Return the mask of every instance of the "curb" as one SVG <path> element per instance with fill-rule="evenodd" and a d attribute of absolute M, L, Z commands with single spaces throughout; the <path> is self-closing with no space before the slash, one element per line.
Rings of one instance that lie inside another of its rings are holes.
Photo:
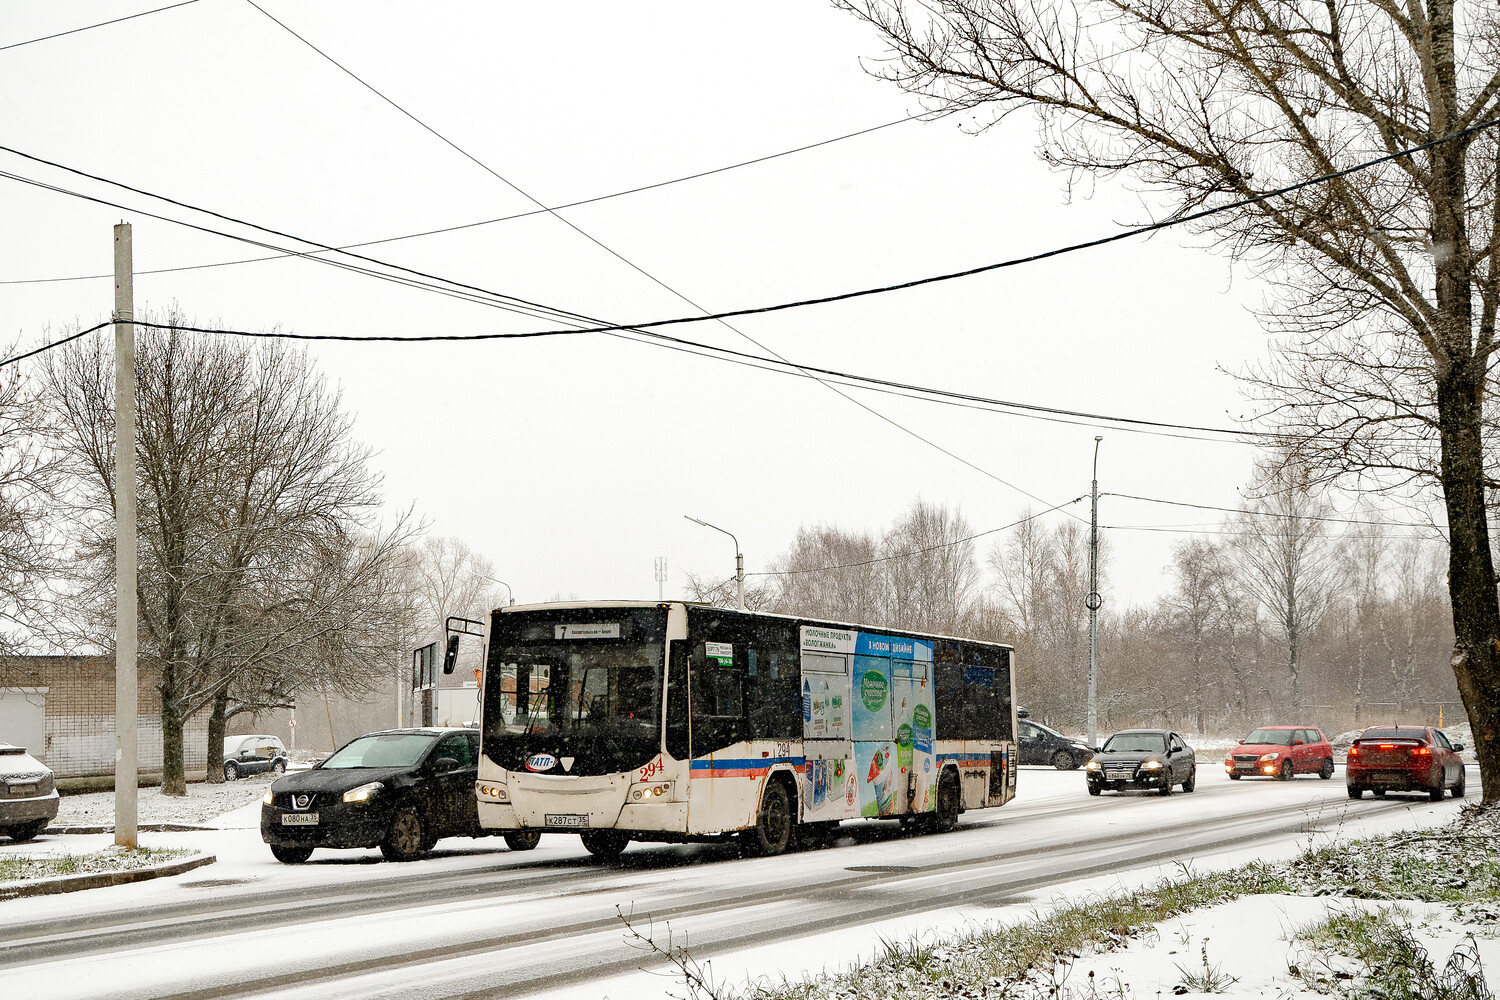
<path fill-rule="evenodd" d="M 49 826 L 43 832 L 50 835 L 76 835 L 113 833 L 116 828 L 112 825 L 72 825 L 68 826 Z M 140 832 L 195 832 L 212 831 L 220 828 L 168 822 L 162 823 L 138 824 L 136 829 Z"/>
<path fill-rule="evenodd" d="M 17 882 L 0 883 L 0 900 L 31 896 L 55 894 L 126 884 L 181 874 L 215 862 L 215 855 L 198 855 L 184 860 L 155 866 L 111 872 L 93 873 Z"/>

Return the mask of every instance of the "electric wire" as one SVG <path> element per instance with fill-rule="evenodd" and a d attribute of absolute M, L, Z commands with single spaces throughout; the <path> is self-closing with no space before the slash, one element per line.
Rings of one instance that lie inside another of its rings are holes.
<path fill-rule="evenodd" d="M 333 250 L 340 251 L 383 245 L 529 218 L 655 190 L 808 151 L 849 139 L 856 138 L 912 121 L 931 121 L 933 115 L 913 115 L 801 146 L 697 172 L 616 191 L 488 219 L 435 228 L 412 233 L 340 245 Z M 283 260 L 297 255 L 289 251 L 264 256 L 136 271 L 137 276 L 177 273 Z M 0 286 L 112 279 L 113 274 L 102 274 L 0 280 Z"/>
<path fill-rule="evenodd" d="M 245 0 L 248 4 L 384 102 L 466 159 L 603 251 L 707 317 L 711 311 L 589 233 L 514 183 L 395 101 L 269 12 L 254 0 Z M 826 388 L 890 426 L 1005 487 L 1043 504 L 1046 500 L 961 456 L 897 420 L 821 380 L 817 380 Z M 779 353 L 721 318 L 719 323 L 761 350 L 785 360 Z"/>
<path fill-rule="evenodd" d="M 1279 518 L 1288 520 L 1322 522 L 1387 527 L 1404 527 L 1434 529 L 1435 525 L 1418 522 L 1410 522 L 1349 518 L 1321 515 L 1290 514 L 1278 512 L 1208 505 L 1114 492 L 1101 492 L 1100 497 L 1109 496 L 1156 504 L 1227 513 Z"/>
<path fill-rule="evenodd" d="M 1500 119 L 1491 120 L 1432 141 L 1243 199 L 1106 236 L 980 266 L 896 283 L 829 295 L 707 314 L 628 323 L 600 325 L 546 333 L 609 333 L 702 322 L 764 314 L 876 295 L 980 274 L 1052 258 L 1191 222 L 1248 206 L 1417 153 L 1498 125 Z M 116 182 L 0 145 L 1 150 L 36 162 L 243 225 L 302 242 L 322 250 L 339 253 L 426 279 L 440 282 L 478 294 L 491 295 L 543 309 L 554 308 L 372 258 L 340 251 L 337 247 L 297 237 Z M 261 246 L 268 246 L 246 238 L 161 216 L 142 214 Z M 295 256 L 322 262 L 329 260 L 306 252 L 294 252 Z M 75 195 L 117 207 L 114 203 L 84 195 Z M 55 187 L 62 193 L 77 194 Z M 41 182 L 25 180 L 45 187 Z M 16 175 L 0 174 L 17 179 Z"/>
<path fill-rule="evenodd" d="M 1057 422 L 1054 414 L 1067 413 L 1091 421 L 1088 426 L 1107 424 L 1118 430 L 1203 441 L 1218 441 L 1222 439 L 1163 433 L 1155 428 L 1176 427 L 1192 429 L 1191 425 L 1175 425 L 1064 410 L 954 392 L 751 355 L 729 349 L 665 335 L 653 336 L 635 342 L 677 349 L 699 356 L 737 364 L 772 373 L 812 379 L 822 376 L 841 380 L 840 385 L 925 402 L 937 402 L 985 412 Z M 557 336 L 575 336 L 580 332 L 514 332 L 483 334 L 366 335 L 354 336 L 307 334 L 276 330 L 250 331 L 180 324 L 164 324 L 135 319 L 137 327 L 256 339 L 369 341 L 374 342 L 459 342 L 483 339 L 498 340 L 518 340 Z M 68 341 L 64 340 L 40 347 L 26 354 L 0 360 L 1 368 Z M 1205 428 L 1218 433 L 1235 434 L 1246 432 Z M 1149 429 L 1131 428 L 1131 424 L 1149 424 Z M 1113 427 L 1117 421 L 1128 426 Z M 1076 425 L 1080 421 L 1061 421 Z"/>
<path fill-rule="evenodd" d="M 199 0 L 181 0 L 181 2 L 125 16 L 23 41 L 0 45 L 0 52 L 71 35 L 101 27 L 115 24 L 197 3 Z"/>
<path fill-rule="evenodd" d="M 963 538 L 880 557 L 849 563 L 812 568 L 780 571 L 767 571 L 747 572 L 744 576 L 794 576 L 842 569 L 863 567 L 896 560 L 956 546 L 993 534 L 1011 529 L 1078 503 L 1089 496 L 1084 495 L 1021 518 L 1008 524 L 976 533 Z"/>

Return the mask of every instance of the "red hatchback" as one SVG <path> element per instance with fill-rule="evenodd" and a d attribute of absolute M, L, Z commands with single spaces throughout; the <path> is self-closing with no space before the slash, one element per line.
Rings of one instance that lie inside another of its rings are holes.
<path fill-rule="evenodd" d="M 1231 779 L 1237 780 L 1244 776 L 1268 776 L 1288 781 L 1295 773 L 1317 774 L 1324 779 L 1330 779 L 1334 772 L 1333 749 L 1319 729 L 1310 727 L 1284 726 L 1270 726 L 1254 729 L 1225 759 L 1225 771 Z"/>
<path fill-rule="evenodd" d="M 1368 728 L 1356 738 L 1347 755 L 1346 769 L 1348 797 L 1358 799 L 1367 788 L 1377 797 L 1383 797 L 1387 791 L 1426 791 L 1433 801 L 1440 801 L 1446 789 L 1456 798 L 1465 795 L 1465 768 L 1457 752 L 1465 747 L 1461 744 L 1451 744 L 1441 731 L 1430 727 L 1393 726 Z"/>

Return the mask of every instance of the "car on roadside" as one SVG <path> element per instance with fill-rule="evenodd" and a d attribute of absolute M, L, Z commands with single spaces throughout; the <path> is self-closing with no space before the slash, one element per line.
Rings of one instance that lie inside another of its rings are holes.
<path fill-rule="evenodd" d="M 464 728 L 414 728 L 369 733 L 350 741 L 314 767 L 276 778 L 262 800 L 260 832 L 276 860 L 291 864 L 305 862 L 316 848 L 379 848 L 386 860 L 411 861 L 428 852 L 440 838 L 454 836 L 479 837 L 501 833 L 479 827 L 475 786 L 479 753 L 479 732 Z M 537 844 L 538 832 L 515 830 L 502 833 L 511 850 L 529 850 Z"/>
<path fill-rule="evenodd" d="M 1094 756 L 1094 749 L 1081 739 L 1067 737 L 1048 727 L 1026 719 L 1019 719 L 1017 732 L 1020 764 L 1050 764 L 1060 770 L 1073 770 L 1084 764 Z"/>
<path fill-rule="evenodd" d="M 289 764 L 289 756 L 281 740 L 274 736 L 259 734 L 225 737 L 223 743 L 223 772 L 226 781 L 233 781 L 242 776 L 270 771 L 279 775 L 285 773 Z"/>
<path fill-rule="evenodd" d="M 53 772 L 21 746 L 0 743 L 0 834 L 18 842 L 32 840 L 41 833 L 58 813 L 59 803 Z"/>
<path fill-rule="evenodd" d="M 1432 801 L 1440 801 L 1447 791 L 1456 799 L 1466 795 L 1465 766 L 1458 754 L 1465 745 L 1451 743 L 1442 731 L 1433 727 L 1396 725 L 1366 728 L 1353 742 L 1346 756 L 1346 782 L 1349 798 L 1359 799 L 1367 789 L 1378 798 L 1391 791 L 1425 791 Z"/>
<path fill-rule="evenodd" d="M 1297 774 L 1316 774 L 1323 779 L 1332 779 L 1335 767 L 1333 748 L 1320 729 L 1313 726 L 1262 726 L 1253 730 L 1225 757 L 1225 769 L 1229 779 L 1238 780 L 1246 776 L 1273 777 L 1288 781 Z"/>
<path fill-rule="evenodd" d="M 1196 784 L 1196 757 L 1194 751 L 1177 732 L 1158 729 L 1133 729 L 1116 732 L 1106 740 L 1085 767 L 1088 794 L 1098 796 L 1103 790 L 1122 791 L 1127 789 L 1148 790 L 1153 789 L 1164 795 L 1170 795 L 1174 785 L 1180 785 L 1184 792 L 1193 792 Z"/>

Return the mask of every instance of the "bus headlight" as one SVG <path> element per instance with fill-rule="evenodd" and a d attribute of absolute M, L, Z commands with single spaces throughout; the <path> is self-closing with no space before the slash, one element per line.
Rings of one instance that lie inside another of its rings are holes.
<path fill-rule="evenodd" d="M 508 790 L 505 785 L 496 783 L 482 782 L 476 785 L 479 798 L 485 800 L 496 801 L 504 803 L 509 801 Z"/>
<path fill-rule="evenodd" d="M 645 802 L 654 800 L 664 796 L 671 796 L 672 782 L 639 785 L 631 790 L 630 797 L 632 802 Z"/>

